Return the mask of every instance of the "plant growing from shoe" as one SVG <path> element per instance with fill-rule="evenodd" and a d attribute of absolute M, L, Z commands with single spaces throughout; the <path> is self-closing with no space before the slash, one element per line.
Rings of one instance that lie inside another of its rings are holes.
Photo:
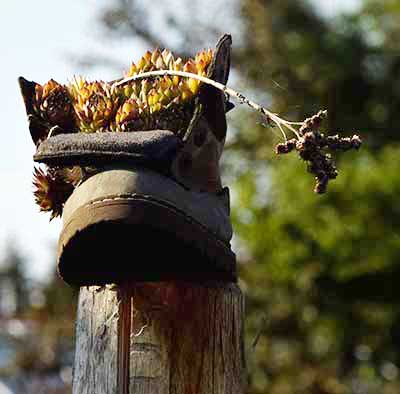
<path fill-rule="evenodd" d="M 301 122 L 288 121 L 247 98 L 240 93 L 207 77 L 208 70 L 213 58 L 213 51 L 209 49 L 198 53 L 195 57 L 184 62 L 181 58 L 175 58 L 169 50 L 146 52 L 137 64 L 133 63 L 123 79 L 114 82 L 88 81 L 81 77 L 76 77 L 66 86 L 61 85 L 52 79 L 43 86 L 36 84 L 33 105 L 36 116 L 50 126 L 48 135 L 41 136 L 40 140 L 50 137 L 52 133 L 52 126 L 58 126 L 65 132 L 132 132 L 140 130 L 167 129 L 181 137 L 188 126 L 195 108 L 195 101 L 202 84 L 208 84 L 220 90 L 227 96 L 232 97 L 260 113 L 266 124 L 279 129 L 285 142 L 276 144 L 275 152 L 279 155 L 296 151 L 301 159 L 307 163 L 308 171 L 316 178 L 315 193 L 324 193 L 327 189 L 328 182 L 337 177 L 337 170 L 331 156 L 332 152 L 359 149 L 361 142 L 360 136 L 345 137 L 324 134 L 320 130 L 323 119 L 327 116 L 327 111 L 321 111 Z M 62 207 L 74 188 L 82 179 L 83 172 L 78 167 L 63 171 L 59 169 L 35 170 L 34 176 L 35 198 L 42 211 L 51 211 L 51 218 L 62 215 Z M 287 133 L 293 134 L 288 140 Z"/>

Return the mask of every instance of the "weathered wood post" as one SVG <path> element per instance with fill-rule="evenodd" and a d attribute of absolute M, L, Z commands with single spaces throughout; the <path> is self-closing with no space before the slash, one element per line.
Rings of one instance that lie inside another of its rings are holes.
<path fill-rule="evenodd" d="M 73 388 L 73 393 L 242 393 L 243 360 L 242 345 L 242 326 L 243 310 L 241 293 L 235 284 L 209 283 L 162 282 L 156 284 L 147 282 L 140 284 L 130 284 L 118 291 L 104 289 L 98 292 L 93 288 L 81 288 L 77 326 L 76 352 Z"/>
<path fill-rule="evenodd" d="M 73 379 L 73 394 L 151 394 L 242 394 L 244 366 L 243 341 L 243 297 L 237 284 L 236 261 L 230 246 L 232 230 L 229 214 L 229 191 L 221 185 L 219 165 L 226 134 L 225 112 L 231 107 L 222 93 L 211 86 L 202 86 L 193 104 L 180 113 L 172 110 L 160 123 L 162 130 L 139 130 L 129 133 L 67 133 L 59 125 L 69 126 L 70 119 L 65 120 L 62 112 L 55 116 L 63 91 L 55 88 L 53 96 L 43 101 L 46 91 L 21 78 L 21 85 L 29 118 L 31 134 L 38 147 L 34 159 L 47 165 L 57 171 L 61 168 L 77 168 L 81 171 L 79 180 L 62 208 L 63 227 L 59 242 L 58 271 L 67 283 L 81 286 L 76 326 L 76 348 Z M 207 76 L 215 81 L 226 84 L 229 72 L 231 38 L 226 34 L 217 45 Z M 174 134 L 175 124 L 190 114 L 186 129 Z M 50 128 L 47 123 L 55 120 L 59 123 Z M 62 103 L 62 110 L 69 108 L 67 100 Z M 99 102 L 99 97 L 93 97 L 93 104 Z M 49 113 L 51 105 L 56 109 Z"/>

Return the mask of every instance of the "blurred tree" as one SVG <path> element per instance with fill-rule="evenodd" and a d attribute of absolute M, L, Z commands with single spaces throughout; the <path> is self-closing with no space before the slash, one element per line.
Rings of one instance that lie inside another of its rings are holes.
<path fill-rule="evenodd" d="M 238 179 L 236 204 L 234 212 L 235 228 L 245 249 L 241 273 L 248 304 L 247 324 L 249 339 L 255 337 L 260 329 L 262 334 L 254 352 L 250 352 L 250 382 L 254 392 L 280 393 L 282 378 L 293 387 L 287 392 L 315 393 L 356 392 L 346 390 L 359 381 L 369 387 L 367 393 L 383 392 L 384 383 L 397 378 L 399 360 L 399 313 L 397 309 L 400 293 L 393 277 L 398 272 L 400 213 L 394 202 L 400 187 L 400 178 L 397 169 L 400 146 L 396 145 L 373 155 L 365 151 L 341 162 L 342 173 L 326 196 L 322 197 L 310 193 L 309 179 L 302 175 L 303 165 L 294 158 L 284 164 L 278 162 L 271 173 L 271 186 L 268 203 L 260 202 L 255 176 L 248 172 Z M 295 382 L 304 378 L 308 383 L 300 390 Z M 276 364 L 276 357 L 287 357 L 285 365 Z M 324 386 L 327 381 L 335 383 L 335 391 Z M 259 315 L 264 313 L 267 323 L 263 325 Z M 368 369 L 368 376 L 360 376 L 360 370 Z M 388 377 L 385 371 L 388 367 L 394 373 Z M 305 370 L 310 371 L 307 380 L 303 375 Z"/>
<path fill-rule="evenodd" d="M 228 8 L 225 2 L 220 0 L 206 3 L 199 1 L 193 1 L 189 6 L 180 0 L 171 0 L 167 2 L 160 0 L 154 0 L 150 6 L 145 1 L 137 0 L 113 0 L 107 2 L 107 6 L 101 9 L 99 15 L 99 20 L 107 35 L 118 39 L 122 36 L 138 38 L 144 41 L 146 46 L 157 47 L 166 47 L 184 56 L 193 56 L 193 48 L 209 47 L 210 43 L 216 42 L 224 28 L 228 29 L 237 21 L 236 16 L 240 9 L 238 0 L 231 1 Z"/>
<path fill-rule="evenodd" d="M 0 266 L 0 282 L 2 291 L 2 303 L 0 300 L 0 316 L 6 309 L 8 314 L 13 314 L 20 315 L 29 307 L 29 290 L 26 275 L 25 259 L 19 253 L 15 245 L 11 244 L 7 249 L 4 257 Z"/>
<path fill-rule="evenodd" d="M 21 394 L 33 394 L 39 391 L 44 394 L 56 393 L 63 394 L 70 392 L 73 355 L 73 341 L 75 314 L 77 299 L 77 289 L 73 289 L 65 285 L 55 272 L 46 283 L 37 283 L 26 275 L 26 266 L 29 261 L 27 257 L 21 255 L 16 245 L 11 244 L 0 264 L 0 379 L 9 384 L 12 389 Z"/>
<path fill-rule="evenodd" d="M 108 34 L 141 37 L 151 46 L 166 46 L 185 54 L 210 45 L 223 30 L 234 33 L 234 53 L 235 83 L 259 101 L 269 102 L 272 110 L 294 120 L 306 117 L 322 107 L 329 111 L 328 130 L 359 130 L 366 143 L 360 152 L 339 160 L 340 175 L 323 198 L 312 193 L 312 180 L 305 170 L 305 165 L 293 157 L 273 158 L 272 144 L 278 140 L 273 130 L 267 129 L 249 112 L 239 108 L 231 115 L 231 128 L 224 162 L 226 179 L 233 183 L 233 212 L 242 283 L 247 299 L 247 325 L 249 377 L 248 393 L 291 394 L 379 393 L 392 394 L 400 392 L 400 315 L 397 307 L 400 295 L 394 276 L 399 272 L 400 214 L 396 200 L 400 190 L 400 150 L 398 128 L 400 117 L 400 59 L 397 48 L 400 36 L 400 3 L 396 0 L 365 0 L 361 10 L 355 14 L 326 19 L 306 0 L 245 0 L 230 2 L 228 24 L 220 23 L 226 15 L 211 12 L 219 4 L 226 7 L 226 2 L 191 1 L 190 6 L 183 2 L 149 4 L 139 1 L 114 0 L 109 2 L 100 19 Z"/>
<path fill-rule="evenodd" d="M 247 263 L 242 266 L 242 277 L 248 291 L 248 331 L 255 335 L 259 324 L 257 317 L 263 310 L 269 321 L 252 360 L 250 387 L 254 392 L 287 393 L 398 392 L 399 340 L 399 315 L 396 309 L 400 294 L 393 279 L 398 269 L 400 217 L 396 204 L 400 179 L 396 166 L 399 151 L 397 127 L 399 114 L 397 110 L 400 98 L 398 64 L 400 59 L 393 50 L 393 43 L 386 38 L 400 32 L 400 24 L 382 22 L 386 17 L 390 20 L 399 20 L 399 8 L 394 1 L 367 1 L 359 14 L 328 21 L 322 19 L 304 2 L 254 0 L 243 2 L 247 38 L 239 56 L 243 73 L 259 89 L 265 89 L 270 94 L 274 110 L 292 117 L 315 112 L 316 103 L 322 103 L 330 112 L 329 130 L 359 128 L 367 143 L 359 154 L 341 161 L 340 177 L 325 197 L 315 196 L 308 191 L 310 185 L 303 164 L 286 158 L 271 161 L 265 168 L 271 182 L 267 198 L 259 199 L 265 192 L 259 182 L 260 170 L 256 173 L 251 169 L 262 167 L 260 160 L 267 157 L 260 135 L 265 132 L 260 126 L 243 128 L 232 147 L 236 150 L 235 157 L 246 157 L 247 162 L 235 188 L 238 195 L 234 212 L 236 228 L 245 250 Z M 278 347 L 286 344 L 286 364 L 275 366 L 275 357 L 285 357 L 285 350 Z M 243 147 L 257 154 L 243 155 Z"/>
<path fill-rule="evenodd" d="M 56 271 L 54 271 L 50 281 L 46 285 L 43 290 L 45 302 L 43 306 L 47 313 L 52 317 L 62 316 L 69 320 L 74 320 L 75 316 L 79 290 L 78 288 L 68 286 L 60 277 Z"/>

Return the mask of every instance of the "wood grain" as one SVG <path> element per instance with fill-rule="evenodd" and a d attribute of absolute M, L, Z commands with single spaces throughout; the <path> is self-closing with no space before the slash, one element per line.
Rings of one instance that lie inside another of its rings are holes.
<path fill-rule="evenodd" d="M 126 285 L 119 290 L 119 297 L 116 292 L 105 289 L 96 292 L 94 287 L 81 289 L 78 314 L 76 351 L 73 394 L 99 394 L 108 393 L 127 394 L 126 388 L 129 381 L 129 394 L 242 394 L 244 370 L 243 337 L 243 298 L 239 287 L 233 283 L 211 282 L 201 284 L 186 282 L 146 282 Z M 117 326 L 117 317 L 119 321 L 119 330 Z"/>
<path fill-rule="evenodd" d="M 117 292 L 104 289 L 99 291 L 98 287 L 82 287 L 80 291 L 76 327 L 76 347 L 74 364 L 73 383 L 73 394 L 117 394 L 117 359 L 118 337 L 117 331 L 118 313 L 118 303 Z"/>

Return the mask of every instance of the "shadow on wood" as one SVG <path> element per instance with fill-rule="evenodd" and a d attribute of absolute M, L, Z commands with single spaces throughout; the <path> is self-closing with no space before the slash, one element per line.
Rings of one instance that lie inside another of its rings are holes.
<path fill-rule="evenodd" d="M 175 282 L 170 282 L 125 284 L 117 291 L 94 287 L 81 289 L 79 304 L 77 333 L 77 347 L 74 376 L 74 394 L 96 393 L 165 394 L 243 394 L 244 363 L 243 345 L 243 300 L 241 292 L 237 285 L 232 283 L 210 282 L 202 284 Z M 118 342 L 115 338 L 118 331 Z M 125 388 L 129 383 L 129 391 Z"/>

